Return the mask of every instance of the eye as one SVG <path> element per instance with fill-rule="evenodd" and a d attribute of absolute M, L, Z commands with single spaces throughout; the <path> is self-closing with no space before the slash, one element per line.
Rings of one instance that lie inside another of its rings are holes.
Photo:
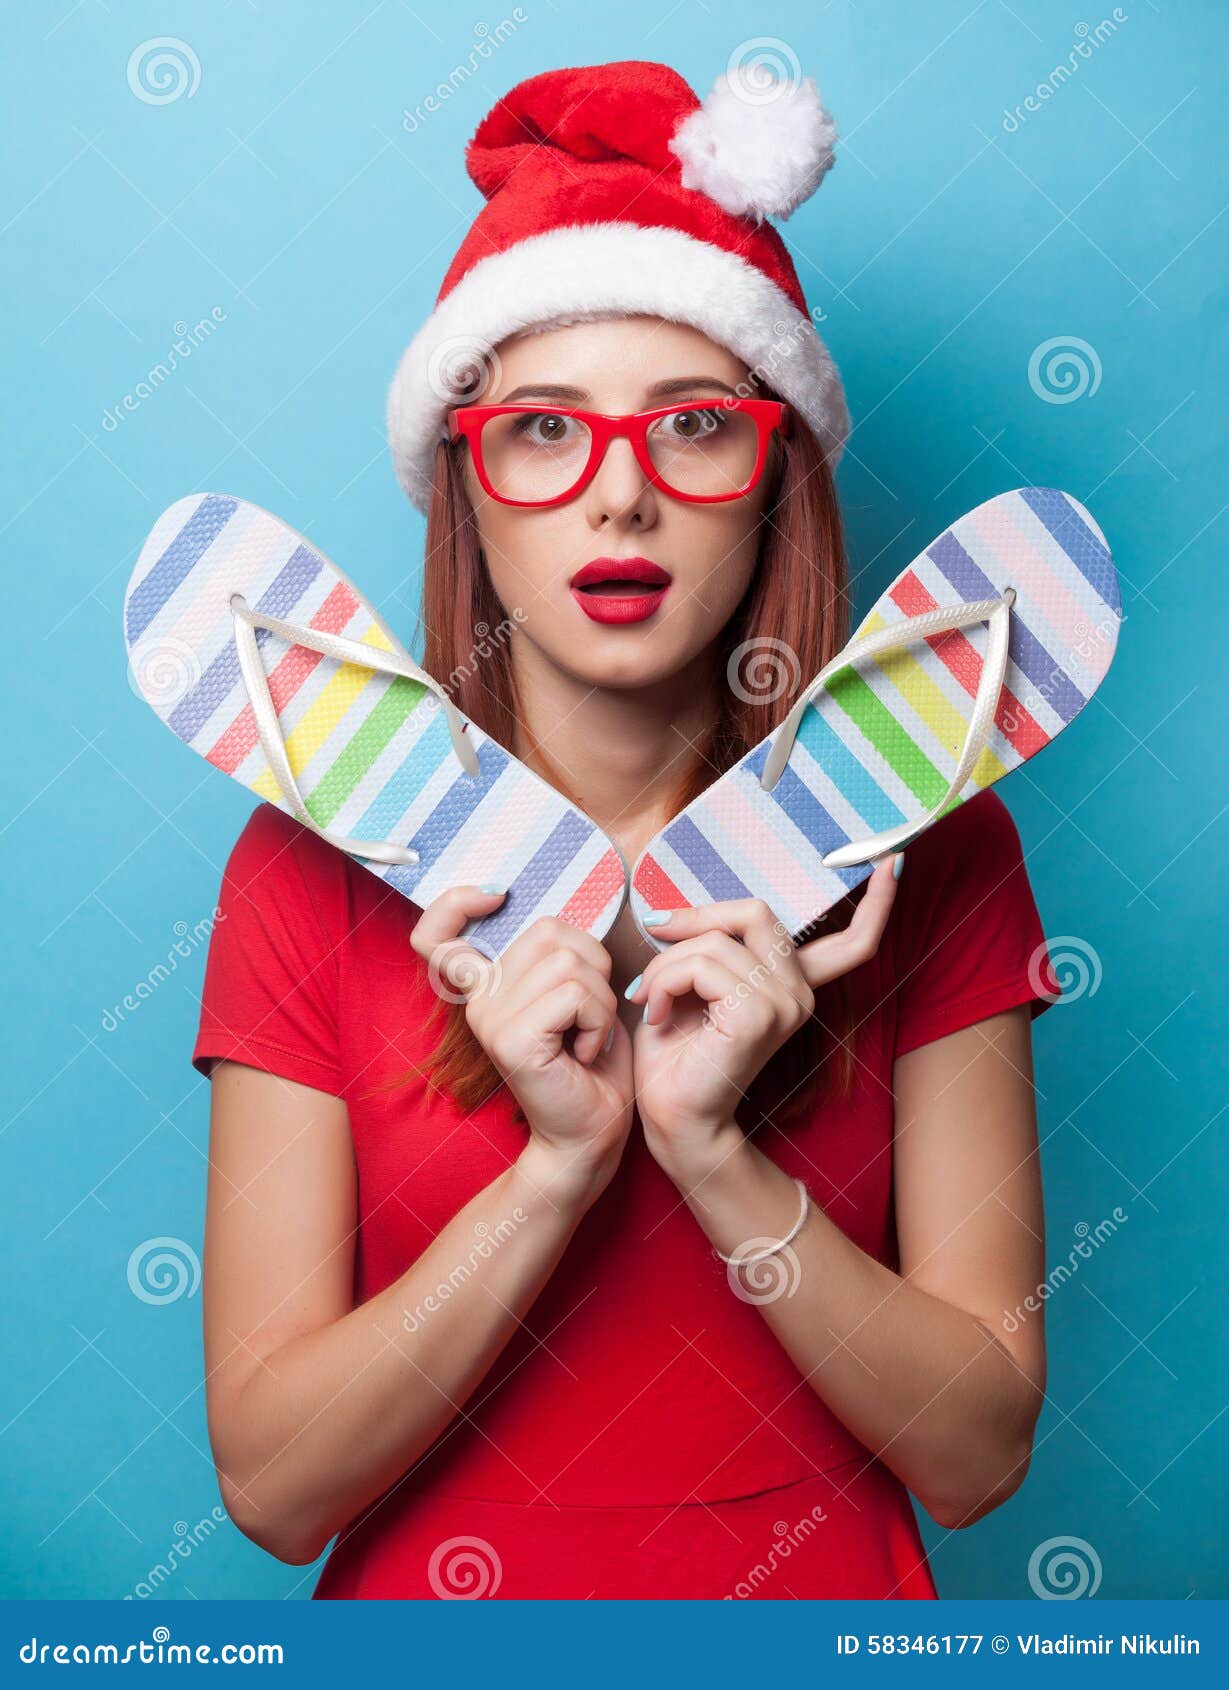
<path fill-rule="evenodd" d="M 697 409 L 676 412 L 662 419 L 659 426 L 667 437 L 684 442 L 692 442 L 713 434 L 723 426 L 724 419 L 718 411 Z"/>
<path fill-rule="evenodd" d="M 571 419 L 555 413 L 530 413 L 517 418 L 514 431 L 533 444 L 553 445 L 562 443 L 568 438 Z"/>

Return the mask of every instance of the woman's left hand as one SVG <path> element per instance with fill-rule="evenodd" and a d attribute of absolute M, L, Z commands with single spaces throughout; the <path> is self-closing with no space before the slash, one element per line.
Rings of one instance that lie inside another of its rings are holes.
<path fill-rule="evenodd" d="M 748 1088 L 772 1056 L 812 1013 L 815 990 L 874 956 L 895 897 L 894 857 L 877 865 L 847 927 L 798 947 L 767 904 L 759 900 L 732 901 L 675 911 L 653 931 L 672 943 L 650 962 L 628 995 L 646 1009 L 633 1041 L 636 1098 L 649 1149 L 670 1175 L 690 1183 L 701 1177 L 743 1139 L 734 1114 Z"/>

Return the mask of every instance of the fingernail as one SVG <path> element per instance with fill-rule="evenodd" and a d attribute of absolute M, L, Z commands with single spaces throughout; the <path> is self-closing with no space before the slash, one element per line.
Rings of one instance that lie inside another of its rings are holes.
<path fill-rule="evenodd" d="M 643 974 L 638 974 L 629 984 L 625 990 L 624 995 L 627 1000 L 633 998 L 641 983 L 643 978 Z"/>
<path fill-rule="evenodd" d="M 612 1022 L 607 1034 L 602 1048 L 603 1054 L 608 1053 L 613 1043 L 615 1031 L 614 1023 Z"/>
<path fill-rule="evenodd" d="M 648 1016 L 649 1006 L 647 1000 L 643 1009 L 641 1018 L 642 1024 L 648 1022 Z"/>
<path fill-rule="evenodd" d="M 506 893 L 507 887 L 501 884 L 488 882 L 480 884 L 478 888 L 481 894 L 493 896 L 502 895 Z"/>
<path fill-rule="evenodd" d="M 643 918 L 643 925 L 650 928 L 660 926 L 669 922 L 674 912 L 667 910 L 654 910 L 645 914 Z"/>
<path fill-rule="evenodd" d="M 903 871 L 904 861 L 904 857 L 903 853 L 899 853 L 896 857 L 893 866 L 893 876 L 895 880 L 899 880 Z"/>

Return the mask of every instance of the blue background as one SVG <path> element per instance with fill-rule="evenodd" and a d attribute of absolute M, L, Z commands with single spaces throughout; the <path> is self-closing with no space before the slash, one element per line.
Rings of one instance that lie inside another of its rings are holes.
<path fill-rule="evenodd" d="M 192 490 L 231 491 L 272 509 L 335 558 L 407 637 L 415 624 L 422 528 L 394 479 L 383 438 L 386 385 L 477 205 L 460 150 L 492 100 L 523 76 L 553 65 L 628 57 L 665 59 L 703 92 L 749 32 L 749 10 L 718 0 L 608 7 L 525 0 L 524 21 L 414 129 L 402 119 L 512 11 L 360 4 L 57 4 L 7 12 L 3 112 L 10 166 L 0 219 L 8 304 L 3 524 L 7 602 L 5 839 L 10 887 L 4 950 L 4 1403 L 0 1406 L 1 1586 L 8 1595 L 122 1597 L 217 1505 L 205 1424 L 199 1321 L 189 1253 L 201 1249 L 209 1091 L 188 1066 L 205 953 L 190 934 L 212 908 L 223 863 L 252 800 L 184 751 L 128 688 L 120 629 L 121 592 L 143 539 L 163 507 Z M 1051 1389 L 1028 1482 L 1010 1503 L 966 1534 L 924 1528 L 943 1595 L 1029 1597 L 1028 1557 L 1055 1535 L 1086 1539 L 1102 1566 L 1100 1596 L 1207 1597 L 1229 1593 L 1224 1497 L 1229 1431 L 1225 1326 L 1223 935 L 1226 929 L 1225 615 L 1226 123 L 1229 18 L 1220 6 L 1129 0 L 1123 20 L 1034 113 L 1003 123 L 1081 39 L 1070 5 L 963 0 L 757 5 L 753 22 L 815 75 L 844 136 L 837 168 L 783 231 L 846 382 L 856 429 L 840 473 L 862 613 L 913 555 L 970 506 L 1016 484 L 1059 484 L 1087 504 L 1109 536 L 1122 577 L 1126 621 L 1114 670 L 1075 730 L 1001 789 L 1018 822 L 1047 932 L 1068 942 L 1072 999 L 1039 1022 L 1036 1043 L 1051 1263 L 1119 1206 L 1128 1219 L 1050 1300 Z M 307 1596 L 315 1574 L 270 1560 L 223 1524 L 162 1585 L 166 1597 Z M 160 105 L 133 92 L 126 67 L 135 47 L 165 34 L 187 42 L 201 69 L 195 91 Z M 1089 391 L 1063 404 L 1028 372 L 1034 350 L 1057 337 L 1080 339 Z M 167 1237 L 190 1274 L 181 1296 L 152 1303 L 129 1288 L 129 1258 Z M 169 351 L 177 333 L 215 312 L 215 328 L 173 375 L 110 429 L 103 419 Z M 118 1025 L 108 1012 L 171 954 L 179 937 L 190 954 Z"/>

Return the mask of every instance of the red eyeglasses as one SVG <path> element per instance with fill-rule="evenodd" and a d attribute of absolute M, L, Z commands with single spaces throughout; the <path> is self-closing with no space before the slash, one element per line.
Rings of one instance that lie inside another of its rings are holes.
<path fill-rule="evenodd" d="M 526 404 L 461 406 L 449 414 L 449 438 L 467 440 L 480 484 L 489 497 L 508 505 L 537 507 L 561 504 L 581 493 L 596 474 L 612 438 L 628 438 L 639 466 L 652 484 L 676 499 L 700 503 L 720 502 L 744 497 L 761 479 L 773 430 L 788 433 L 790 409 L 780 401 L 733 398 L 684 406 L 665 406 L 634 414 L 610 416 L 579 409 Z"/>

